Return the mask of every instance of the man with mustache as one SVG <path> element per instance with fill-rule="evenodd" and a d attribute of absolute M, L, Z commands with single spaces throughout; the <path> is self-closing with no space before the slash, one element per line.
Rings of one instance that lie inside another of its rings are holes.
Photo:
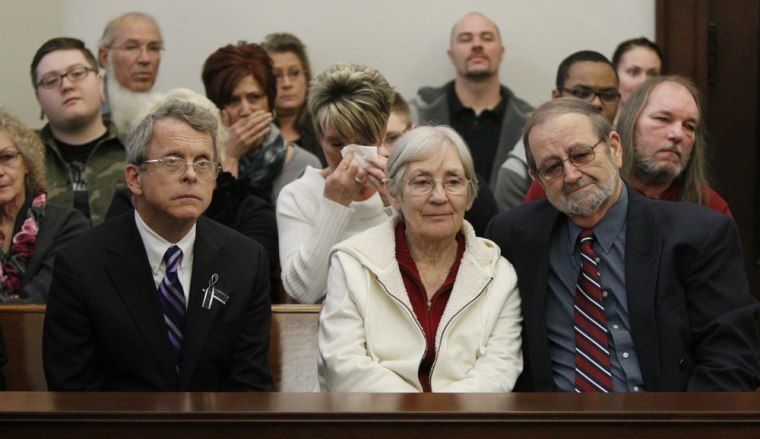
<path fill-rule="evenodd" d="M 98 62 L 105 71 L 106 96 L 107 100 L 102 109 L 104 117 L 114 122 L 120 138 L 124 141 L 129 133 L 134 118 L 151 97 L 151 92 L 156 80 L 163 50 L 163 41 L 157 21 L 151 15 L 140 12 L 129 12 L 113 19 L 106 25 L 98 45 Z"/>
<path fill-rule="evenodd" d="M 103 221 L 116 189 L 126 187 L 124 177 L 125 151 L 113 125 L 103 119 L 100 110 L 103 99 L 103 80 L 98 71 L 94 56 L 79 39 L 59 37 L 45 42 L 35 53 L 31 66 L 31 79 L 42 114 L 49 122 L 40 130 L 39 135 L 45 145 L 45 169 L 48 182 L 48 200 L 53 203 L 78 209 L 96 225 Z"/>
<path fill-rule="evenodd" d="M 582 50 L 574 53 L 566 57 L 560 64 L 557 71 L 555 87 L 551 92 L 552 99 L 563 97 L 575 97 L 591 102 L 604 117 L 612 123 L 616 117 L 620 96 L 617 90 L 619 82 L 616 72 L 611 62 L 599 52 L 587 50 Z M 505 210 L 521 204 L 532 183 L 526 162 L 524 146 L 521 139 L 498 170 L 496 185 L 494 196 L 500 210 Z"/>
<path fill-rule="evenodd" d="M 699 91 L 690 79 L 675 75 L 650 78 L 639 86 L 630 97 L 632 105 L 626 105 L 619 115 L 617 127 L 623 145 L 623 165 L 621 169 L 622 176 L 639 192 L 651 198 L 669 201 L 689 202 L 705 206 L 731 217 L 731 213 L 727 202 L 710 187 L 706 160 L 709 146 L 706 137 L 706 129 L 702 116 Z M 534 181 L 525 198 L 525 202 L 545 198 L 541 184 Z"/>
<path fill-rule="evenodd" d="M 499 70 L 505 51 L 498 28 L 492 20 L 479 12 L 472 12 L 460 19 L 452 28 L 448 56 L 456 71 L 454 80 L 440 87 L 423 87 L 418 92 L 418 96 L 409 103 L 416 124 L 442 124 L 452 126 L 464 139 L 470 148 L 475 162 L 475 172 L 484 178 L 487 185 L 494 190 L 498 169 L 519 139 L 523 125 L 533 108 L 530 104 L 515 96 L 511 90 L 500 84 Z"/>
<path fill-rule="evenodd" d="M 737 228 L 729 217 L 692 203 L 664 203 L 644 197 L 622 180 L 619 171 L 623 156 L 620 136 L 612 130 L 609 122 L 590 103 L 574 98 L 561 98 L 547 102 L 535 110 L 525 127 L 524 141 L 530 173 L 545 189 L 548 199 L 518 206 L 494 217 L 485 234 L 501 248 L 503 254 L 516 268 L 522 301 L 524 370 L 514 389 L 526 391 L 615 392 L 662 391 L 754 391 L 760 383 L 760 337 L 755 323 L 760 307 L 750 293 L 743 264 Z"/>
<path fill-rule="evenodd" d="M 123 169 L 135 210 L 112 218 L 62 249 L 57 258 L 47 306 L 43 338 L 43 362 L 48 388 L 54 391 L 271 391 L 272 383 L 267 362 L 271 314 L 268 260 L 262 245 L 202 215 L 209 205 L 220 168 L 218 116 L 198 103 L 202 97 L 183 98 L 169 95 L 160 97 L 148 114 L 138 122 L 128 139 L 128 165 Z"/>
<path fill-rule="evenodd" d="M 703 205 L 730 216 L 731 212 L 726 201 L 710 187 L 707 177 L 707 166 L 708 146 L 705 125 L 703 120 L 698 89 L 691 80 L 680 76 L 661 76 L 652 78 L 643 83 L 634 91 L 619 117 L 617 128 L 623 144 L 623 162 L 622 173 L 637 190 L 648 197 L 662 200 L 690 202 Z"/>

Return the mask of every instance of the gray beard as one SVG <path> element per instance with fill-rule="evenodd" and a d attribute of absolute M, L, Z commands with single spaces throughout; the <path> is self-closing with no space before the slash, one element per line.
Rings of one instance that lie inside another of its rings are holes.
<path fill-rule="evenodd" d="M 663 184 L 671 181 L 675 179 L 680 175 L 684 168 L 685 164 L 682 164 L 673 169 L 667 169 L 656 161 L 655 160 L 646 158 L 634 151 L 634 161 L 633 172 L 636 179 L 649 184 Z"/>
<path fill-rule="evenodd" d="M 598 210 L 602 204 L 614 194 L 619 179 L 619 171 L 614 163 L 610 159 L 610 165 L 613 170 L 613 172 L 607 183 L 601 186 L 591 194 L 584 194 L 566 195 L 566 201 L 562 204 L 550 199 L 549 200 L 555 207 L 563 213 L 569 216 L 578 216 L 585 217 L 589 216 Z"/>
<path fill-rule="evenodd" d="M 114 78 L 107 72 L 106 86 L 109 106 L 111 114 L 110 118 L 116 128 L 119 137 L 124 144 L 129 133 L 136 123 L 136 119 L 153 96 L 151 92 L 135 92 L 124 87 Z"/>

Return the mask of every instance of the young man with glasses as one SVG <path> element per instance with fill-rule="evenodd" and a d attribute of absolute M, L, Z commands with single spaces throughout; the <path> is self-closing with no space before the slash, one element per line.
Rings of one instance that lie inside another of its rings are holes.
<path fill-rule="evenodd" d="M 690 203 L 663 203 L 646 198 L 623 181 L 618 170 L 622 164 L 621 138 L 592 104 L 578 99 L 560 98 L 538 107 L 526 124 L 524 138 L 530 172 L 546 191 L 547 200 L 524 204 L 494 217 L 485 235 L 501 247 L 502 255 L 515 266 L 522 301 L 524 370 L 514 389 L 525 391 L 609 392 L 668 391 L 754 391 L 760 384 L 760 337 L 755 323 L 760 307 L 751 295 L 744 270 L 737 229 L 731 218 Z"/>
<path fill-rule="evenodd" d="M 125 151 L 123 145 L 117 137 L 115 128 L 101 117 L 100 108 L 103 101 L 103 80 L 98 71 L 94 56 L 79 39 L 61 37 L 49 40 L 38 49 L 31 64 L 31 79 L 43 117 L 47 117 L 48 123 L 38 132 L 46 148 L 45 159 L 49 201 L 79 210 L 95 224 L 102 222 L 115 191 L 121 187 L 125 187 L 123 168 L 125 164 Z"/>
<path fill-rule="evenodd" d="M 597 52 L 585 50 L 571 54 L 560 63 L 557 71 L 555 88 L 551 93 L 553 99 L 564 97 L 574 97 L 592 103 L 599 113 L 612 123 L 616 116 L 620 99 L 618 91 L 618 78 L 615 70 L 610 61 L 603 55 Z M 528 173 L 524 146 L 521 139 L 500 167 L 497 175 L 494 196 L 501 211 L 520 205 L 527 193 L 540 192 L 540 186 L 536 184 L 531 185 L 532 181 Z"/>
<path fill-rule="evenodd" d="M 106 102 L 102 108 L 104 117 L 114 122 L 121 138 L 125 141 L 133 120 L 145 102 L 149 99 L 158 74 L 161 58 L 161 54 L 164 49 L 163 41 L 157 21 L 150 15 L 139 12 L 130 12 L 112 19 L 106 26 L 98 43 L 98 62 L 105 71 Z"/>
<path fill-rule="evenodd" d="M 135 210 L 111 219 L 60 252 L 51 285 L 43 337 L 43 358 L 49 390 L 128 391 L 268 391 L 273 387 L 267 363 L 271 314 L 269 273 L 266 253 L 260 244 L 202 215 L 210 203 L 219 169 L 220 148 L 217 143 L 218 123 L 212 112 L 194 103 L 170 96 L 162 99 L 135 127 L 128 140 L 128 161 L 125 172 Z"/>

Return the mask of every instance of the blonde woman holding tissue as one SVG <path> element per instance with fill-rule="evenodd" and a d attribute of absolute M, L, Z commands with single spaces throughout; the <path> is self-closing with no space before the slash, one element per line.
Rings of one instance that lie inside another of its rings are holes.
<path fill-rule="evenodd" d="M 389 152 L 381 145 L 393 97 L 393 89 L 379 72 L 369 67 L 353 64 L 337 64 L 317 75 L 310 85 L 308 105 L 313 118 L 317 135 L 328 164 L 322 171 L 308 166 L 302 177 L 282 189 L 277 205 L 277 219 L 280 247 L 281 277 L 284 289 L 296 303 L 319 303 L 325 298 L 330 249 L 339 242 L 387 220 L 392 213 L 388 200 L 382 192 L 385 165 Z"/>

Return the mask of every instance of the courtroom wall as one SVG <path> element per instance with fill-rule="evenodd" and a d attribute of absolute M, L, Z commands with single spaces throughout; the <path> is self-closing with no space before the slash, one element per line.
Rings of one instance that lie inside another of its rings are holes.
<path fill-rule="evenodd" d="M 537 105 L 549 98 L 557 66 L 561 59 L 579 49 L 593 49 L 610 56 L 619 41 L 642 35 L 653 39 L 655 32 L 655 0 L 474 0 L 466 1 L 438 0 L 322 0 L 226 0 L 218 2 L 199 0 L 127 0 L 3 0 L 0 15 L 0 45 L 2 56 L 0 71 L 0 101 L 33 127 L 40 127 L 39 111 L 29 77 L 29 67 L 34 51 L 47 39 L 58 36 L 70 36 L 82 39 L 93 50 L 107 20 L 121 13 L 137 9 L 154 15 L 161 24 L 166 45 L 156 89 L 162 91 L 183 86 L 203 93 L 200 71 L 204 59 L 218 47 L 243 39 L 259 43 L 270 32 L 290 31 L 306 42 L 315 73 L 339 61 L 364 63 L 379 69 L 405 97 L 412 97 L 419 86 L 442 84 L 454 75 L 446 55 L 451 26 L 459 17 L 470 11 L 481 11 L 495 20 L 500 27 L 506 48 L 505 60 L 501 70 L 502 81 L 520 96 Z"/>

